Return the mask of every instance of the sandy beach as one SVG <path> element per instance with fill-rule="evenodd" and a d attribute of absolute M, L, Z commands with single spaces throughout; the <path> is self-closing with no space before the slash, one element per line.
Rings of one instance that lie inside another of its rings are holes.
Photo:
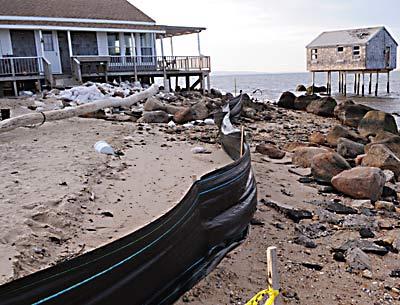
<path fill-rule="evenodd" d="M 0 187 L 0 199 L 2 211 L 0 218 L 0 247 L 2 255 L 0 259 L 0 284 L 21 277 L 96 248 L 136 230 L 162 215 L 173 207 L 186 192 L 193 182 L 193 175 L 200 177 L 206 173 L 230 163 L 230 159 L 217 145 L 200 143 L 209 150 L 211 154 L 193 154 L 191 149 L 200 145 L 193 141 L 187 141 L 185 133 L 178 136 L 164 133 L 166 126 L 112 122 L 100 120 L 75 118 L 68 120 L 46 123 L 42 126 L 33 129 L 21 128 L 0 135 L 0 169 L 2 176 Z M 97 153 L 92 146 L 99 140 L 105 140 L 116 150 L 123 153 L 120 157 L 109 156 Z"/>

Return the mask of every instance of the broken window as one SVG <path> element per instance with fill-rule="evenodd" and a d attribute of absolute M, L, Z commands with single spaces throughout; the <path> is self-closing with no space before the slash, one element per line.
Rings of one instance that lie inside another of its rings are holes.
<path fill-rule="evenodd" d="M 108 33 L 107 36 L 108 43 L 108 47 L 109 55 L 114 56 L 116 56 L 121 55 L 119 33 Z"/>
<path fill-rule="evenodd" d="M 317 60 L 318 56 L 318 50 L 316 49 L 312 49 L 311 52 L 311 59 L 313 60 Z"/>
<path fill-rule="evenodd" d="M 353 57 L 356 58 L 360 58 L 360 46 L 353 46 Z"/>

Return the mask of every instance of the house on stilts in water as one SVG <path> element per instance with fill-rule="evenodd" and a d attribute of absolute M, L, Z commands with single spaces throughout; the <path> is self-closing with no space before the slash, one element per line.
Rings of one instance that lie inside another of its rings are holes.
<path fill-rule="evenodd" d="M 390 93 L 390 72 L 396 68 L 397 52 L 397 43 L 385 27 L 373 27 L 367 28 L 323 32 L 307 46 L 307 70 L 312 72 L 312 82 L 314 86 L 316 72 L 327 72 L 327 88 L 328 94 L 331 94 L 332 89 L 332 72 L 338 72 L 339 76 L 339 92 L 345 95 L 347 94 L 348 74 L 354 75 L 354 93 L 360 96 L 360 84 L 361 86 L 361 95 L 364 96 L 365 92 L 365 73 L 369 78 L 368 91 L 371 95 L 372 89 L 373 75 L 376 75 L 375 84 L 375 95 L 378 95 L 379 74 L 383 73 L 387 75 L 387 92 Z"/>
<path fill-rule="evenodd" d="M 202 55 L 200 48 L 200 33 L 206 28 L 157 25 L 153 19 L 125 0 L 0 0 L 0 96 L 17 94 L 23 90 L 30 90 L 34 87 L 40 89 L 44 84 L 50 87 L 75 85 L 87 80 L 135 80 L 151 84 L 157 76 L 163 78 L 165 89 L 170 90 L 172 77 L 177 83 L 179 78 L 184 78 L 187 89 L 198 87 L 204 90 L 206 83 L 210 87 L 210 57 Z M 173 37 L 188 34 L 197 34 L 197 56 L 174 56 Z M 169 37 L 171 54 L 165 55 L 163 41 Z M 157 54 L 156 42 L 159 42 L 159 49 L 161 54 Z M 191 84 L 191 77 L 196 77 L 196 81 Z"/>

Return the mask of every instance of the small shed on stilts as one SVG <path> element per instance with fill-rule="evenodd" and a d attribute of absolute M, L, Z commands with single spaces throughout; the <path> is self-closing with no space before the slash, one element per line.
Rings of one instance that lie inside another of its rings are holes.
<path fill-rule="evenodd" d="M 348 82 L 351 76 L 354 80 L 354 94 L 363 96 L 367 93 L 372 94 L 373 90 L 376 97 L 378 94 L 379 74 L 387 74 L 387 80 L 386 91 L 390 94 L 390 72 L 396 68 L 397 64 L 397 43 L 385 27 L 381 27 L 376 27 L 357 29 L 323 32 L 306 47 L 307 51 L 307 70 L 312 73 L 312 86 L 314 89 L 315 81 L 315 74 L 320 72 L 327 73 L 327 94 L 332 95 L 332 72 L 338 72 L 338 83 L 339 93 L 346 96 L 348 92 Z M 368 81 L 368 88 L 367 86 L 366 81 Z M 373 79 L 375 75 L 375 82 Z"/>

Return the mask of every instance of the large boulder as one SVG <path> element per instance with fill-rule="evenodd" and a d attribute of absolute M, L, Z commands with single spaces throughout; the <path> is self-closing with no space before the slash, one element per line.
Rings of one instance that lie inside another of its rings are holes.
<path fill-rule="evenodd" d="M 354 132 L 340 125 L 335 125 L 328 133 L 326 139 L 326 140 L 329 145 L 334 147 L 337 146 L 339 139 L 342 138 L 351 139 L 349 140 L 357 141 L 361 140 L 359 136 Z"/>
<path fill-rule="evenodd" d="M 380 131 L 386 131 L 394 134 L 398 134 L 398 130 L 396 122 L 392 115 L 381 111 L 374 110 L 368 112 L 362 119 L 359 124 L 358 129 L 359 132 L 362 136 L 367 137 L 371 135 L 376 135 Z"/>
<path fill-rule="evenodd" d="M 307 89 L 307 94 L 320 93 L 322 93 L 327 92 L 327 88 L 325 86 L 321 86 L 319 87 L 314 85 L 314 87 L 313 86 L 309 86 Z M 312 89 L 314 88 L 314 90 Z"/>
<path fill-rule="evenodd" d="M 165 108 L 164 112 L 165 111 L 169 114 L 174 115 L 179 112 L 184 111 L 185 111 L 187 107 L 178 106 L 172 105 L 167 104 L 166 106 L 165 104 Z"/>
<path fill-rule="evenodd" d="M 379 168 L 383 170 L 390 170 L 394 173 L 396 177 L 400 177 L 400 160 L 388 147 L 383 144 L 373 144 L 369 149 L 367 153 L 364 157 L 362 161 L 363 166 L 375 167 Z"/>
<path fill-rule="evenodd" d="M 389 148 L 399 159 L 400 157 L 400 136 L 397 136 L 387 132 L 382 132 L 381 130 L 376 136 L 371 143 L 366 146 L 365 151 L 368 152 L 371 147 L 376 144 L 382 144 Z"/>
<path fill-rule="evenodd" d="M 191 107 L 191 109 L 194 121 L 195 120 L 203 120 L 209 117 L 209 111 L 205 102 L 204 101 L 200 101 Z"/>
<path fill-rule="evenodd" d="M 359 104 L 355 104 L 353 101 L 349 100 L 344 102 L 337 105 L 334 110 L 334 115 L 342 124 L 353 127 L 357 127 L 362 119 L 369 111 L 373 110 L 373 108 Z"/>
<path fill-rule="evenodd" d="M 269 158 L 274 159 L 282 159 L 285 155 L 286 153 L 278 148 L 271 144 L 261 144 L 256 146 L 256 152 L 261 153 L 259 154 L 267 155 Z"/>
<path fill-rule="evenodd" d="M 328 151 L 327 149 L 316 147 L 302 147 L 304 148 L 299 148 L 294 151 L 292 158 L 292 163 L 297 166 L 305 168 L 311 167 L 312 161 L 314 156 L 315 156 L 322 153 L 327 153 Z"/>
<path fill-rule="evenodd" d="M 311 165 L 311 172 L 313 176 L 317 181 L 330 183 L 332 178 L 343 171 L 352 168 L 348 163 L 343 157 L 338 154 L 334 152 L 329 152 L 320 154 L 313 157 Z"/>
<path fill-rule="evenodd" d="M 144 112 L 142 116 L 137 122 L 140 123 L 168 123 L 169 119 L 169 115 L 166 112 L 159 110 L 157 111 Z"/>
<path fill-rule="evenodd" d="M 183 109 L 175 113 L 173 118 L 174 122 L 178 123 L 179 124 L 184 124 L 193 120 L 194 120 L 192 112 L 190 108 L 188 106 L 187 108 L 183 108 Z"/>
<path fill-rule="evenodd" d="M 160 110 L 165 111 L 166 107 L 163 103 L 163 102 L 158 99 L 155 97 L 149 97 L 146 101 L 144 105 L 144 111 L 149 111 L 147 112 Z"/>
<path fill-rule="evenodd" d="M 344 138 L 339 138 L 337 144 L 337 152 L 342 156 L 345 158 L 355 158 L 359 155 L 360 155 L 364 154 L 364 150 L 365 146 L 363 144 Z"/>
<path fill-rule="evenodd" d="M 295 101 L 294 102 L 294 109 L 299 110 L 304 110 L 304 112 L 307 108 L 307 107 L 312 101 L 321 99 L 322 98 L 315 94 L 311 94 L 313 95 L 303 95 L 296 97 Z"/>
<path fill-rule="evenodd" d="M 320 99 L 311 101 L 308 106 L 307 105 L 306 111 L 312 113 L 316 115 L 328 117 L 333 117 L 334 114 L 334 110 L 337 104 L 335 99 L 331 97 L 325 97 Z"/>
<path fill-rule="evenodd" d="M 386 180 L 386 178 L 382 170 L 378 168 L 372 167 L 357 167 L 352 169 L 344 171 L 333 177 L 331 181 L 332 185 L 339 191 L 353 198 L 358 199 L 369 199 L 375 202 L 381 197 Z"/>
<path fill-rule="evenodd" d="M 296 91 L 299 92 L 303 92 L 307 91 L 307 89 L 304 85 L 300 84 L 298 86 L 297 84 Z"/>
<path fill-rule="evenodd" d="M 294 107 L 294 102 L 296 98 L 296 96 L 291 92 L 287 91 L 283 93 L 282 94 L 277 104 L 280 108 L 281 107 L 289 109 L 293 109 Z"/>

